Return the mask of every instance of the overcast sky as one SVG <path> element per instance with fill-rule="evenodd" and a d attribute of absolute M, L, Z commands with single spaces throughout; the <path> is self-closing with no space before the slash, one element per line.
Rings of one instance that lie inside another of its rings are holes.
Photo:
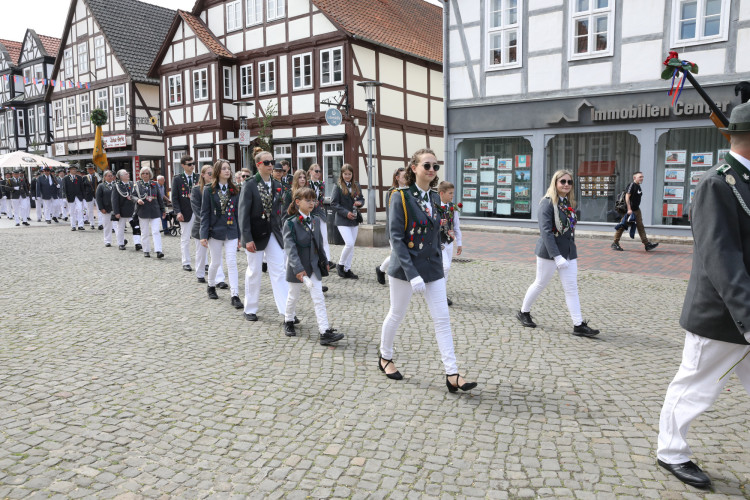
<path fill-rule="evenodd" d="M 21 1 L 9 0 L 0 0 L 2 4 L 2 30 L 0 30 L 0 38 L 12 40 L 21 42 L 27 28 L 33 28 L 38 34 L 61 38 L 66 17 L 70 4 L 70 0 L 25 0 Z M 150 3 L 173 9 L 191 10 L 196 0 L 142 0 Z M 424 0 L 439 5 L 439 0 Z"/>

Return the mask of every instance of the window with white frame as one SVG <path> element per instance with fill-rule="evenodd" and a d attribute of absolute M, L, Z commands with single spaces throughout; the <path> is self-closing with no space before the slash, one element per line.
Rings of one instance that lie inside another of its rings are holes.
<path fill-rule="evenodd" d="M 28 131 L 30 136 L 32 136 L 36 134 L 36 115 L 34 107 L 27 110 L 28 116 Z"/>
<path fill-rule="evenodd" d="M 62 129 L 64 124 L 63 111 L 63 104 L 62 99 L 54 102 L 53 114 L 54 120 L 55 129 L 57 130 Z"/>
<path fill-rule="evenodd" d="M 96 89 L 96 102 L 95 104 L 97 109 L 101 109 L 108 113 L 108 88 L 102 89 Z"/>
<path fill-rule="evenodd" d="M 47 126 L 46 119 L 46 113 L 45 104 L 38 107 L 37 111 L 38 129 L 40 134 L 46 133 Z"/>
<path fill-rule="evenodd" d="M 125 85 L 113 87 L 114 113 L 115 121 L 124 121 L 126 117 L 126 108 L 125 89 Z"/>
<path fill-rule="evenodd" d="M 226 7 L 227 31 L 234 31 L 242 28 L 242 9 L 240 0 L 238 0 L 227 3 Z"/>
<path fill-rule="evenodd" d="M 82 94 L 80 97 L 80 107 L 81 125 L 88 125 L 90 122 L 90 109 L 89 94 Z"/>
<path fill-rule="evenodd" d="M 338 48 L 326 49 L 320 51 L 321 78 L 321 85 L 331 85 L 343 83 L 343 49 L 339 46 Z"/>
<path fill-rule="evenodd" d="M 730 0 L 673 0 L 673 9 L 672 46 L 682 46 L 724 41 L 728 40 L 728 32 L 730 4 Z"/>
<path fill-rule="evenodd" d="M 62 77 L 63 79 L 68 78 L 74 78 L 73 57 L 72 48 L 67 48 L 64 52 L 64 69 Z"/>
<path fill-rule="evenodd" d="M 5 139 L 6 137 L 6 128 L 5 121 L 4 119 L 0 119 L 0 139 Z"/>
<path fill-rule="evenodd" d="M 223 91 L 224 98 L 228 99 L 232 99 L 233 92 L 232 71 L 232 67 L 223 67 L 223 85 L 224 93 Z"/>
<path fill-rule="evenodd" d="M 594 57 L 609 56 L 613 54 L 614 5 L 614 0 L 575 0 L 571 2 L 570 43 L 570 58 L 574 59 Z"/>
<path fill-rule="evenodd" d="M 488 4 L 488 25 L 487 44 L 489 51 L 487 65 L 488 69 L 500 69 L 517 67 L 521 66 L 521 27 L 519 12 L 522 10 L 521 0 L 490 0 Z"/>
<path fill-rule="evenodd" d="M 278 19 L 284 17 L 285 13 L 285 0 L 267 0 L 267 20 L 271 20 Z"/>
<path fill-rule="evenodd" d="M 312 88 L 312 53 L 294 55 L 292 59 L 293 69 L 293 89 L 296 90 L 307 89 Z"/>
<path fill-rule="evenodd" d="M 297 169 L 302 169 L 306 171 L 312 164 L 317 163 L 317 150 L 316 143 L 299 143 L 297 146 Z"/>
<path fill-rule="evenodd" d="M 323 179 L 326 184 L 326 196 L 331 196 L 336 181 L 339 177 L 344 162 L 343 141 L 337 141 L 335 142 L 327 142 L 323 143 Z"/>
<path fill-rule="evenodd" d="M 24 110 L 19 109 L 18 111 L 17 109 L 17 126 L 18 136 L 23 136 L 26 134 L 25 127 L 25 121 Z"/>
<path fill-rule="evenodd" d="M 77 46 L 77 52 L 78 70 L 79 76 L 89 71 L 88 50 L 88 42 L 83 42 Z"/>
<path fill-rule="evenodd" d="M 32 67 L 28 67 L 23 70 L 24 82 L 24 94 L 27 96 L 31 95 L 32 89 Z"/>
<path fill-rule="evenodd" d="M 37 85 L 42 85 L 42 84 L 41 80 L 44 78 L 43 67 L 41 64 L 38 64 L 34 66 L 34 76 L 37 80 Z"/>
<path fill-rule="evenodd" d="M 248 97 L 253 95 L 253 66 L 251 65 L 240 66 L 240 93 L 241 97 Z"/>
<path fill-rule="evenodd" d="M 280 145 L 274 145 L 274 158 L 278 161 L 285 159 L 291 162 L 292 154 L 292 148 L 290 144 L 282 144 Z"/>
<path fill-rule="evenodd" d="M 246 0 L 246 25 L 250 26 L 262 23 L 263 21 L 263 10 L 262 0 Z"/>
<path fill-rule="evenodd" d="M 170 106 L 182 104 L 183 100 L 182 91 L 182 74 L 176 74 L 178 75 L 168 76 L 168 82 L 169 104 Z"/>
<path fill-rule="evenodd" d="M 95 65 L 96 69 L 100 69 L 105 67 L 106 63 L 106 54 L 104 40 L 104 36 L 99 36 L 94 39 L 95 55 Z"/>
<path fill-rule="evenodd" d="M 184 155 L 188 152 L 185 150 L 172 150 L 172 175 L 176 176 L 184 172 L 184 169 L 181 164 L 181 160 Z"/>
<path fill-rule="evenodd" d="M 76 124 L 76 110 L 75 97 L 71 97 L 66 99 L 66 104 L 67 112 L 66 110 L 67 118 L 67 123 L 69 127 L 74 127 Z"/>
<path fill-rule="evenodd" d="M 7 114 L 8 130 L 8 137 L 11 138 L 15 133 L 14 121 L 14 117 L 12 112 L 11 112 Z"/>
<path fill-rule="evenodd" d="M 208 100 L 207 76 L 207 69 L 202 69 L 193 71 L 193 86 L 194 96 L 193 94 L 194 101 Z"/>
<path fill-rule="evenodd" d="M 199 169 L 205 165 L 213 165 L 213 153 L 211 149 L 199 149 L 197 152 L 197 156 L 198 160 L 197 162 Z"/>
<path fill-rule="evenodd" d="M 259 95 L 274 93 L 276 89 L 275 84 L 275 79 L 276 75 L 275 68 L 275 60 L 270 60 L 259 63 Z"/>

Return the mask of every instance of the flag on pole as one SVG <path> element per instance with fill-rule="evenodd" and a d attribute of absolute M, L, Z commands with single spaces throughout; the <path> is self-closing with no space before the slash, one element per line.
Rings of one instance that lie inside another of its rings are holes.
<path fill-rule="evenodd" d="M 93 162 L 99 169 L 103 171 L 107 169 L 108 165 L 108 160 L 105 152 L 103 147 L 102 136 L 102 126 L 97 126 L 95 130 L 95 141 L 93 153 Z"/>

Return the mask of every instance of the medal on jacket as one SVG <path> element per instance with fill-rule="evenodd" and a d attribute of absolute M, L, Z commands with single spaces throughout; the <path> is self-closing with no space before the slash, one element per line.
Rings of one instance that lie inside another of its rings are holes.
<path fill-rule="evenodd" d="M 413 226 L 410 232 L 410 240 L 408 243 L 408 248 L 414 248 L 414 241 L 413 243 L 416 225 L 416 222 L 413 222 Z"/>

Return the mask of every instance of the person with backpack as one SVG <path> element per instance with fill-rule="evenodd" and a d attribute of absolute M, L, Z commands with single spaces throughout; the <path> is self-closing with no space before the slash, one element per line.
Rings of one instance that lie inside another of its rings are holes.
<path fill-rule="evenodd" d="M 629 219 L 631 215 L 635 215 L 635 224 L 640 238 L 645 247 L 646 251 L 651 251 L 657 247 L 660 243 L 653 243 L 649 241 L 644 227 L 640 207 L 642 192 L 641 185 L 644 179 L 643 173 L 639 171 L 633 175 L 633 182 L 629 184 L 625 191 L 625 202 L 626 214 Z M 627 226 L 621 223 L 616 226 L 615 236 L 611 248 L 616 251 L 624 251 L 619 242 L 621 237 Z"/>

